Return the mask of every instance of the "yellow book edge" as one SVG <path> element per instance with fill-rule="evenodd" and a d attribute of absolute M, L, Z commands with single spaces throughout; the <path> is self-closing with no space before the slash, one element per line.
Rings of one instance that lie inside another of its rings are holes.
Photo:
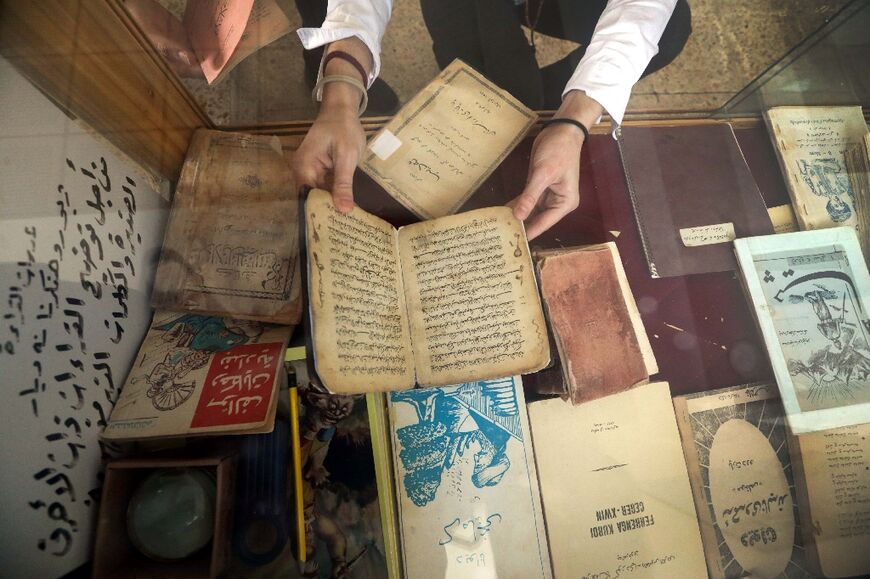
<path fill-rule="evenodd" d="M 382 530 L 384 541 L 385 555 L 388 579 L 401 579 L 401 553 L 399 544 L 397 524 L 398 520 L 392 463 L 390 436 L 386 414 L 386 394 L 382 392 L 366 393 L 366 399 L 372 445 Z"/>
<path fill-rule="evenodd" d="M 306 559 L 306 542 L 304 512 L 303 479 L 301 457 L 301 444 L 298 397 L 298 391 L 297 387 L 290 387 L 289 392 L 289 397 L 291 432 L 294 495 L 297 538 L 298 560 L 304 563 Z"/>

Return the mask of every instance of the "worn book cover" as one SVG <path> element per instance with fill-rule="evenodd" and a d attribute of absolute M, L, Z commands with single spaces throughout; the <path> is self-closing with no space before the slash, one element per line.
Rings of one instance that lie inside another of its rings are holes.
<path fill-rule="evenodd" d="M 846 225 L 854 226 L 857 222 L 853 193 L 845 166 L 844 151 L 860 142 L 868 131 L 861 107 L 797 106 L 772 107 L 763 114 L 801 229 L 807 230 Z"/>
<path fill-rule="evenodd" d="M 870 293 L 870 277 L 853 227 L 838 227 L 829 229 L 782 234 L 737 240 L 735 246 L 743 281 L 769 356 L 791 430 L 796 434 L 800 434 L 870 421 L 870 317 L 867 310 Z"/>
<path fill-rule="evenodd" d="M 774 233 L 763 199 L 730 126 L 726 124 L 662 127 L 622 127 L 618 141 L 626 180 L 650 273 L 655 278 L 734 270 L 736 266 L 730 243 L 736 238 Z"/>
<path fill-rule="evenodd" d="M 348 215 L 337 212 L 328 191 L 311 190 L 306 203 L 307 268 L 314 361 L 319 380 L 332 392 L 348 393 L 408 389 L 414 385 L 433 386 L 496 378 L 536 371 L 549 363 L 549 347 L 543 315 L 523 225 L 506 206 L 481 209 L 395 229 L 384 221 L 356 207 Z"/>
<path fill-rule="evenodd" d="M 863 253 L 867 262 L 870 255 L 870 133 L 866 133 L 859 143 L 851 147 L 845 151 L 845 163 L 852 190 L 857 217 L 856 228 Z"/>
<path fill-rule="evenodd" d="M 257 322 L 182 313 L 156 312 L 102 435 L 106 440 L 126 440 L 211 434 L 240 434 L 272 431 L 277 401 L 277 390 L 283 377 L 283 353 L 290 335 L 290 328 Z"/>
<path fill-rule="evenodd" d="M 389 123 L 370 140 L 360 164 L 361 168 L 398 201 L 421 219 L 431 219 L 455 213 L 519 142 L 537 119 L 537 115 L 508 93 L 460 60 L 455 60 L 397 113 Z"/>
<path fill-rule="evenodd" d="M 528 404 L 528 409 L 554 574 L 556 578 L 573 579 L 587 577 L 684 578 L 705 578 L 707 574 L 698 523 L 668 384 L 658 381 L 577 406 L 557 398 Z"/>
<path fill-rule="evenodd" d="M 616 245 L 610 242 L 604 244 L 535 253 L 535 258 L 542 298 L 556 344 L 571 403 L 578 404 L 625 390 L 645 381 L 658 370 L 653 352 L 625 274 Z"/>
<path fill-rule="evenodd" d="M 540 504 L 538 485 L 521 379 L 514 377 L 501 380 L 476 382 L 446 387 L 390 393 L 390 411 L 396 479 L 398 488 L 401 538 L 406 576 L 410 578 L 436 577 L 450 579 L 510 577 L 527 579 L 551 577 L 547 540 Z"/>
<path fill-rule="evenodd" d="M 176 190 L 155 280 L 151 303 L 158 309 L 193 312 L 291 325 L 298 323 L 301 315 L 301 286 L 298 258 L 298 226 L 299 198 L 293 184 L 290 167 L 277 137 L 215 131 L 199 130 L 193 137 Z"/>
<path fill-rule="evenodd" d="M 784 414 L 775 384 L 751 384 L 675 397 L 674 403 L 709 569 L 712 579 L 736 579 L 746 577 L 762 579 L 809 579 L 816 576 L 808 569 L 801 532 Z"/>
<path fill-rule="evenodd" d="M 794 437 L 790 440 L 804 539 L 808 548 L 808 556 L 817 571 L 830 578 L 866 576 L 870 573 L 870 424 L 862 424 Z"/>

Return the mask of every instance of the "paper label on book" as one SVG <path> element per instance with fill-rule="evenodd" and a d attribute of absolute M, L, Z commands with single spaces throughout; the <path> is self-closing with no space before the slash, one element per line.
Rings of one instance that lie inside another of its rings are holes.
<path fill-rule="evenodd" d="M 383 161 L 385 161 L 397 150 L 401 147 L 402 143 L 391 131 L 384 129 L 372 142 L 369 147 L 376 156 Z"/>
<path fill-rule="evenodd" d="M 270 401 L 274 390 L 273 386 L 278 365 L 281 361 L 281 351 L 284 344 L 278 343 L 241 345 L 229 351 L 217 353 L 211 362 L 199 401 L 191 423 L 191 428 L 198 428 L 250 423 L 264 421 L 267 417 Z"/>
<path fill-rule="evenodd" d="M 718 224 L 692 227 L 680 229 L 680 236 L 685 247 L 693 247 L 732 242 L 736 237 L 733 223 L 732 222 Z"/>
<path fill-rule="evenodd" d="M 687 409 L 690 414 L 727 407 L 775 398 L 778 398 L 778 393 L 775 386 L 767 384 L 760 384 L 756 385 L 751 385 L 741 389 L 731 389 L 717 393 L 718 394 L 714 395 L 686 399 Z"/>
<path fill-rule="evenodd" d="M 793 210 L 791 204 L 785 204 L 767 209 L 774 229 L 774 232 L 778 234 L 799 231 Z"/>

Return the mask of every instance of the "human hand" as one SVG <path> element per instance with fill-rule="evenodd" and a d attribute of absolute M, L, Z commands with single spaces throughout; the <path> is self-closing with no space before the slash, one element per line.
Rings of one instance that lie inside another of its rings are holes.
<path fill-rule="evenodd" d="M 548 230 L 566 215 L 578 207 L 580 202 L 579 179 L 581 150 L 585 140 L 583 132 L 577 127 L 566 124 L 555 124 L 545 128 L 536 138 L 532 148 L 527 183 L 522 193 L 507 204 L 513 211 L 516 218 L 525 221 L 527 237 L 530 241 Z M 574 118 L 589 127 L 601 116 L 602 108 L 597 102 L 578 91 L 570 91 L 554 118 Z"/>
<path fill-rule="evenodd" d="M 357 88 L 346 82 L 332 82 L 323 87 L 322 102 L 317 118 L 294 156 L 293 171 L 297 185 L 305 185 L 331 191 L 336 209 L 343 213 L 350 212 L 354 206 L 352 184 L 354 172 L 365 147 L 366 139 L 359 118 L 359 108 L 361 96 Z M 351 54 L 369 70 L 372 66 L 371 55 L 366 47 L 359 39 L 350 38 L 332 43 L 327 51 L 340 50 Z M 359 76 L 358 71 L 351 65 L 341 59 L 331 59 L 324 74 Z"/>

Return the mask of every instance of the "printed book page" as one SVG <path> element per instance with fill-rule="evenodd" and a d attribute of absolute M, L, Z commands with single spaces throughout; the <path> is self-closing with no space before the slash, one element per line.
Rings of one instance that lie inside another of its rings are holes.
<path fill-rule="evenodd" d="M 397 231 L 388 223 L 356 207 L 348 214 L 339 213 L 334 207 L 330 193 L 320 190 L 311 190 L 306 205 L 307 246 L 309 298 L 316 368 L 322 382 L 331 392 L 346 394 L 411 388 L 416 382 L 397 242 Z"/>
<path fill-rule="evenodd" d="M 862 140 L 868 129 L 860 106 L 850 107 L 813 107 L 790 106 L 772 108 L 764 114 L 795 210 L 796 216 L 802 229 L 817 229 L 845 225 L 856 226 L 857 220 L 852 190 L 845 164 L 844 151 Z"/>
<path fill-rule="evenodd" d="M 417 381 L 421 386 L 452 384 L 495 378 L 538 371 L 549 363 L 549 342 L 523 225 L 507 207 L 492 207 L 407 226 L 399 229 L 399 244 L 417 372 Z"/>
<path fill-rule="evenodd" d="M 402 204 L 423 220 L 454 214 L 518 143 L 537 119 L 537 115 L 462 61 L 455 60 L 401 110 L 369 143 L 360 167 Z"/>

